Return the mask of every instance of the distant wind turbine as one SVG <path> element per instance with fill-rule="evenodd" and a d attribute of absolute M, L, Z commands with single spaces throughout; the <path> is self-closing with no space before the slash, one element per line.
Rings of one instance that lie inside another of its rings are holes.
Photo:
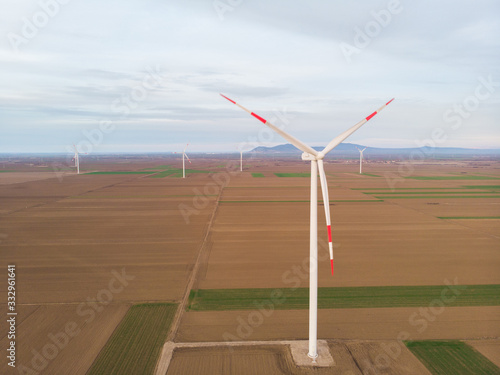
<path fill-rule="evenodd" d="M 320 152 L 305 144 L 296 138 L 290 135 L 263 118 L 247 109 L 229 98 L 221 94 L 226 99 L 259 120 L 287 140 L 297 148 L 303 152 L 302 156 L 302 160 L 306 160 L 311 162 L 311 181 L 310 204 L 310 267 L 309 304 L 309 349 L 308 356 L 313 359 L 318 358 L 317 347 L 317 311 L 318 265 L 317 254 L 318 250 L 317 231 L 317 207 L 318 203 L 317 190 L 318 168 L 319 173 L 324 205 L 326 220 L 329 243 L 329 247 L 332 276 L 334 271 L 333 260 L 333 253 L 328 192 L 326 175 L 324 171 L 323 162 L 324 156 L 358 129 L 364 124 L 387 106 L 393 99 L 389 101 L 377 110 L 353 126 L 336 137 Z"/>
<path fill-rule="evenodd" d="M 182 153 L 182 160 L 183 174 L 183 178 L 185 178 L 185 160 L 186 158 L 191 165 L 191 162 L 189 158 L 185 152 L 189 144 L 187 144 Z M 176 154 L 177 154 L 177 152 L 173 152 Z"/>
<path fill-rule="evenodd" d="M 363 151 L 366 150 L 366 147 L 363 149 L 362 150 L 360 149 L 356 146 L 356 147 L 358 150 L 360 154 L 360 172 L 358 173 L 362 174 L 362 169 L 363 155 Z"/>
<path fill-rule="evenodd" d="M 75 166 L 77 169 L 77 174 L 81 173 L 80 172 L 79 161 L 79 153 L 77 148 L 73 143 L 73 147 L 75 152 L 74 156 L 72 160 L 76 161 L 75 162 Z"/>

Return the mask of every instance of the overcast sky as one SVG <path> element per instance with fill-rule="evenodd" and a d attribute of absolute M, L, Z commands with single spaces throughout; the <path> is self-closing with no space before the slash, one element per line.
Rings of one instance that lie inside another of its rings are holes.
<path fill-rule="evenodd" d="M 374 147 L 415 147 L 423 145 L 446 147 L 500 148 L 500 3 L 496 1 L 387 1 L 207 0 L 191 1 L 145 0 L 130 1 L 58 0 L 1 0 L 0 22 L 0 152 L 65 152 L 73 142 L 84 152 L 141 152 L 176 151 L 189 142 L 191 152 L 218 152 L 286 142 L 263 129 L 264 125 L 218 95 L 224 94 L 311 145 L 323 145 L 394 97 L 395 101 L 346 141 Z"/>

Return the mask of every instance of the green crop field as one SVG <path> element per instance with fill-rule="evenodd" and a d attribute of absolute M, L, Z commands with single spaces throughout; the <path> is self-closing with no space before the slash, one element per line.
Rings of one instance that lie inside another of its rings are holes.
<path fill-rule="evenodd" d="M 405 343 L 408 348 L 427 368 L 433 375 L 472 375 L 500 375 L 500 368 L 473 348 L 461 341 L 413 341 Z"/>
<path fill-rule="evenodd" d="M 166 170 L 168 171 L 163 171 L 150 176 L 148 177 L 151 178 L 162 178 L 167 177 L 171 175 L 177 174 L 178 176 L 175 177 L 182 177 L 182 171 L 181 169 L 180 173 L 175 170 Z"/>
<path fill-rule="evenodd" d="M 171 322 L 175 314 L 177 306 L 176 304 L 156 303 L 135 305 L 131 307 L 102 350 L 87 373 L 89 375 L 153 374 L 155 367 L 168 333 Z"/>
<path fill-rule="evenodd" d="M 252 173 L 252 177 L 264 177 L 263 173 Z"/>
<path fill-rule="evenodd" d="M 164 170 L 170 168 L 170 165 L 161 165 L 157 166 L 148 168 L 141 169 L 144 171 L 149 171 L 154 170 L 152 171 L 160 170 Z"/>
<path fill-rule="evenodd" d="M 160 172 L 150 176 L 148 177 L 153 178 L 162 178 L 170 176 L 173 177 L 182 177 L 183 172 L 181 168 L 170 168 L 168 169 Z M 188 174 L 197 173 L 213 173 L 210 171 L 199 170 L 191 169 L 185 169 L 185 175 L 187 176 Z"/>
<path fill-rule="evenodd" d="M 318 288 L 318 308 L 322 309 L 337 308 L 363 308 L 386 307 L 416 307 L 427 306 L 435 299 L 441 300 L 441 293 L 446 290 L 445 294 L 450 301 L 445 302 L 447 306 L 500 306 L 500 285 L 494 284 L 492 285 L 481 285 L 455 286 L 457 294 L 455 299 L 450 298 L 454 295 L 446 285 L 422 286 L 352 287 L 326 288 Z M 246 310 L 253 309 L 267 301 L 272 300 L 274 296 L 280 303 L 274 303 L 274 309 L 307 309 L 309 305 L 309 288 L 304 288 L 290 289 L 292 288 L 270 289 L 218 289 L 196 290 L 191 291 L 190 299 L 187 309 L 197 311 L 222 310 Z"/>
<path fill-rule="evenodd" d="M 474 185 L 470 186 L 463 186 L 463 188 L 472 189 L 500 189 L 500 185 Z"/>
<path fill-rule="evenodd" d="M 367 173 L 363 173 L 361 174 L 365 176 L 376 177 L 382 177 L 379 175 Z"/>
<path fill-rule="evenodd" d="M 413 176 L 405 177 L 406 179 L 425 180 L 495 180 L 500 179 L 500 177 L 485 176 L 469 175 L 458 175 L 454 176 Z"/>
<path fill-rule="evenodd" d="M 278 177 L 310 177 L 310 173 L 273 173 Z"/>

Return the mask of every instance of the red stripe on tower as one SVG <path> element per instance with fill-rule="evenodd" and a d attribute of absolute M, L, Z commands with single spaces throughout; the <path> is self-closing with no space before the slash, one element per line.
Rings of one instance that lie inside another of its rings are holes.
<path fill-rule="evenodd" d="M 253 116 L 265 124 L 268 121 L 258 115 L 252 112 L 251 115 Z"/>
<path fill-rule="evenodd" d="M 366 118 L 367 122 L 369 120 L 377 114 L 377 111 L 373 112 L 372 114 L 367 117 Z"/>
<path fill-rule="evenodd" d="M 331 243 L 332 241 L 331 226 L 329 225 L 327 225 L 328 237 L 329 242 Z"/>
<path fill-rule="evenodd" d="M 226 98 L 226 99 L 234 104 L 236 104 L 236 102 L 222 94 L 219 94 L 223 97 Z"/>

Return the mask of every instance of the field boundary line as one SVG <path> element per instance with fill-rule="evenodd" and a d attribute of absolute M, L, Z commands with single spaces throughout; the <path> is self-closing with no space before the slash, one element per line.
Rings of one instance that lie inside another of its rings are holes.
<path fill-rule="evenodd" d="M 196 279 L 197 274 L 200 266 L 204 251 L 209 248 L 208 244 L 208 240 L 217 211 L 224 187 L 222 185 L 220 188 L 219 194 L 215 202 L 213 212 L 207 227 L 207 230 L 204 237 L 190 276 L 185 290 L 183 298 L 179 304 L 178 308 L 171 325 L 170 331 L 167 337 L 167 341 L 173 341 L 177 333 L 182 315 L 186 308 L 190 293 Z"/>

